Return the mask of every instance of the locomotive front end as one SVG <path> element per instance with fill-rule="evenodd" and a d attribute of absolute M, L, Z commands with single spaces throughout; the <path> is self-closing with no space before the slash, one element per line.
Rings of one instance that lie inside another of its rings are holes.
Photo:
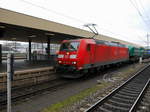
<path fill-rule="evenodd" d="M 71 76 L 70 73 L 74 73 L 78 71 L 80 69 L 79 65 L 78 61 L 79 62 L 78 52 L 80 44 L 80 42 L 78 41 L 63 41 L 60 47 L 60 51 L 59 51 L 57 59 L 57 63 L 56 72 L 63 76 L 64 77 L 68 77 L 67 74 L 68 72 L 69 74 L 69 76 Z"/>

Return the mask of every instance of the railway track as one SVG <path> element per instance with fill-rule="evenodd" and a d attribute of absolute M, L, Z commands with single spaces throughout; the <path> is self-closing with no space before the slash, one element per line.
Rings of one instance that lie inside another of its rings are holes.
<path fill-rule="evenodd" d="M 49 80 L 49 82 L 41 83 L 40 83 L 36 85 L 31 86 L 17 89 L 12 89 L 12 102 L 14 103 L 18 101 L 21 102 L 19 101 L 23 101 L 31 97 L 39 94 L 44 92 L 45 91 L 54 91 L 58 89 L 60 88 L 58 87 L 63 87 L 64 85 L 80 81 L 80 80 L 79 78 L 78 81 L 74 80 L 67 80 L 56 78 L 52 79 L 54 80 Z M 0 110 L 5 108 L 6 106 L 7 101 L 6 100 L 7 95 L 6 92 L 0 92 Z M 114 67 L 113 69 L 107 69 L 107 72 L 102 73 L 105 74 L 105 73 L 114 71 Z M 84 78 L 82 79 L 81 80 L 85 80 Z M 54 75 L 56 75 L 55 73 Z"/>
<path fill-rule="evenodd" d="M 28 86 L 23 88 L 24 87 L 18 88 L 12 88 L 12 102 L 21 101 L 27 98 L 34 96 L 39 93 L 41 93 L 48 90 L 48 91 L 55 90 L 60 86 L 61 87 L 66 84 L 68 84 L 76 82 L 76 80 L 80 81 L 79 80 L 81 79 L 71 80 L 68 80 L 60 79 L 56 77 L 57 78 L 52 79 L 54 80 L 49 80 L 49 82 L 40 83 L 32 86 Z M 6 91 L 2 92 L 0 90 L 0 110 L 5 108 L 7 103 L 7 95 Z M 107 72 L 113 71 L 111 70 L 113 69 L 109 70 L 108 68 Z M 52 74 L 56 76 L 56 74 L 54 73 Z M 84 78 L 83 79 L 84 81 Z"/>
<path fill-rule="evenodd" d="M 146 94 L 145 92 L 141 100 L 138 104 L 138 110 L 137 108 L 138 111 L 136 112 L 150 112 L 150 84 L 148 88 L 146 91 Z"/>
<path fill-rule="evenodd" d="M 36 95 L 36 94 L 43 93 L 45 91 L 52 91 L 56 89 L 58 87 L 60 87 L 66 84 L 70 83 L 70 81 L 65 80 L 58 78 L 51 80 L 48 82 L 43 83 L 36 85 L 31 86 L 23 88 L 16 89 L 12 89 L 12 100 L 11 98 L 12 102 L 14 102 L 19 101 L 24 99 L 29 98 Z M 5 108 L 7 103 L 7 95 L 6 91 L 4 92 L 0 92 L 0 110 Z"/>
<path fill-rule="evenodd" d="M 129 79 L 106 96 L 86 110 L 84 111 L 87 112 L 134 112 L 138 107 L 139 102 L 141 102 L 141 100 L 150 83 L 150 73 L 149 75 L 150 69 L 150 65 L 148 65 Z"/>

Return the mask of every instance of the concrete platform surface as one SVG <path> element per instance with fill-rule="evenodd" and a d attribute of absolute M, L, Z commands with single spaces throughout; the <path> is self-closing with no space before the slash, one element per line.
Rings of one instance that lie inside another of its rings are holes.
<path fill-rule="evenodd" d="M 15 60 L 14 63 L 14 70 L 17 71 L 30 69 L 42 67 L 54 66 L 55 64 L 55 62 L 50 60 L 42 61 L 34 61 L 30 62 L 22 59 L 18 60 Z M 0 73 L 8 71 L 7 70 L 7 61 L 5 60 L 4 59 L 1 65 L 0 63 Z"/>

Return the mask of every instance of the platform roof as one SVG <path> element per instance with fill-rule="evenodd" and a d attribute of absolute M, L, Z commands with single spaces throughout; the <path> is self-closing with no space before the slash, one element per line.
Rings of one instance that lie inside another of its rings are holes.
<path fill-rule="evenodd" d="M 51 38 L 51 42 L 55 42 L 56 43 L 61 41 L 65 39 L 71 39 L 88 37 L 92 37 L 93 35 L 94 34 L 88 31 L 73 27 L 58 23 L 52 21 L 46 20 L 39 18 L 31 16 L 16 12 L 0 8 L 0 40 L 9 40 L 14 41 L 12 40 L 26 42 L 30 39 L 34 42 L 46 42 L 47 40 L 47 38 Z M 102 35 L 97 35 L 96 38 L 98 39 L 111 41 L 115 41 L 123 43 L 129 45 L 140 46 L 129 42 L 124 41 L 110 37 Z"/>

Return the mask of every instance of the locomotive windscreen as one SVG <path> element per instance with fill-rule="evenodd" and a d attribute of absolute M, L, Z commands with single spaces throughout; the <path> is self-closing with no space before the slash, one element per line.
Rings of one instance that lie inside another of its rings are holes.
<path fill-rule="evenodd" d="M 62 44 L 60 48 L 60 51 L 77 51 L 79 46 L 79 42 L 66 42 Z"/>

